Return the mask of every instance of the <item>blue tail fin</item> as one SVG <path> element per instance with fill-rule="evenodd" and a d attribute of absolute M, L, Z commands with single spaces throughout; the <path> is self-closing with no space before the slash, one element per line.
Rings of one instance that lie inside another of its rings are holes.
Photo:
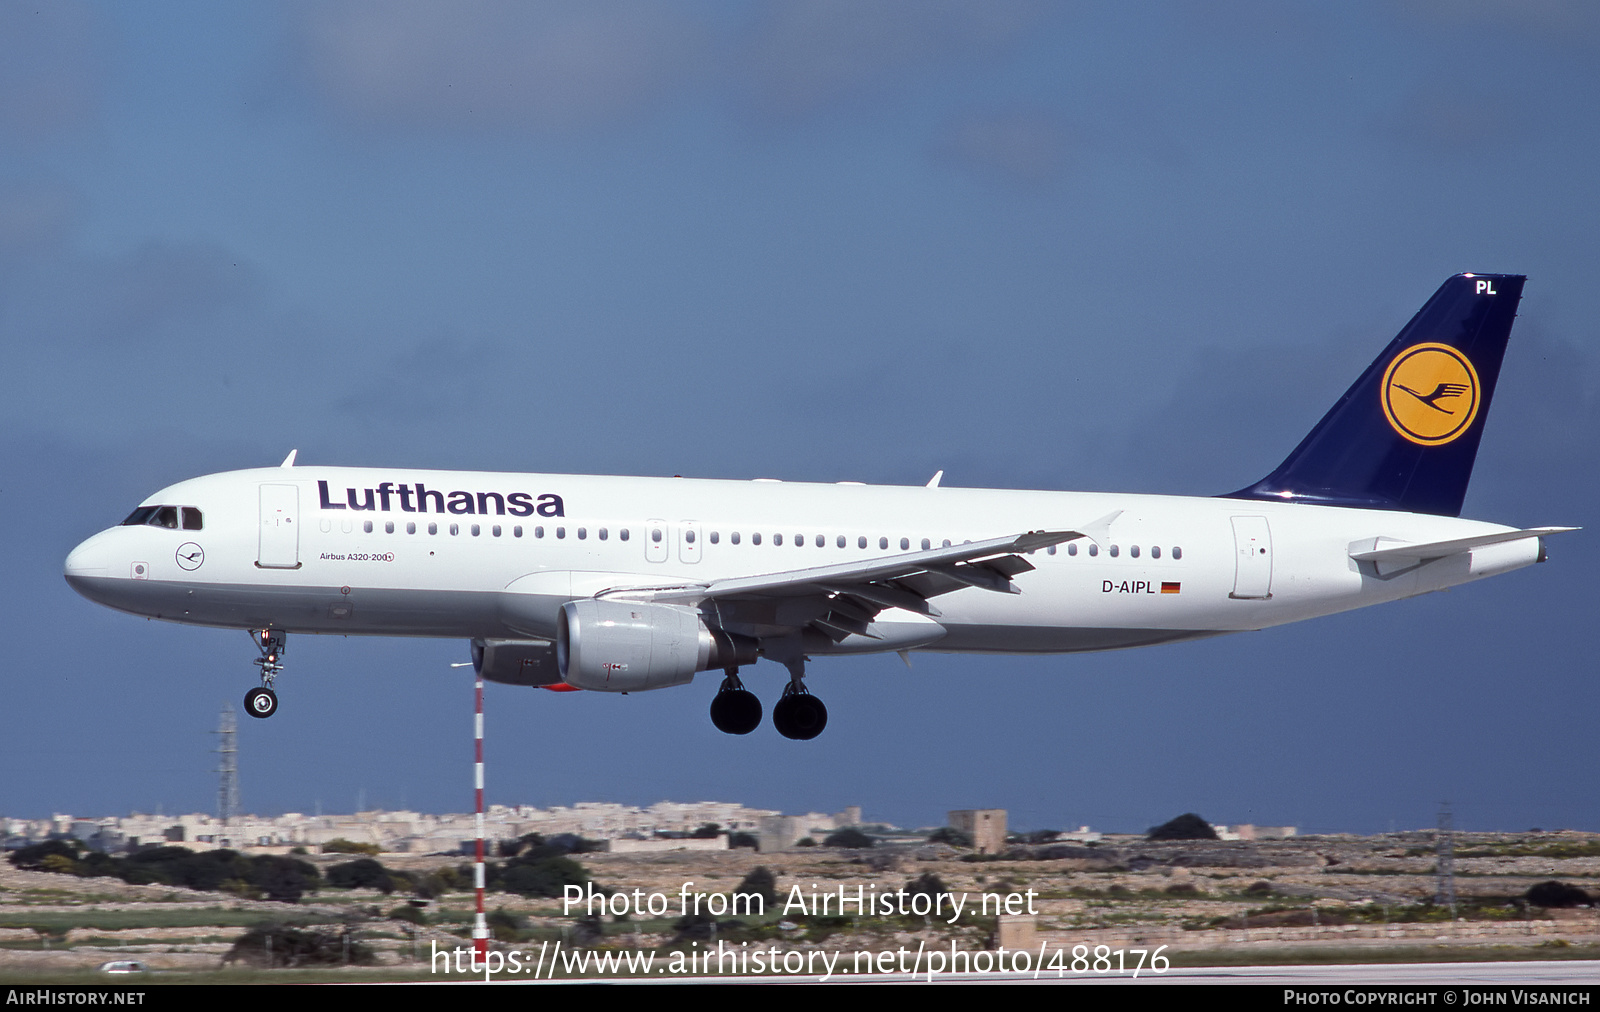
<path fill-rule="evenodd" d="M 1517 275 L 1464 274 L 1450 277 L 1276 471 L 1258 483 L 1224 497 L 1284 501 L 1459 516 L 1525 279 Z"/>

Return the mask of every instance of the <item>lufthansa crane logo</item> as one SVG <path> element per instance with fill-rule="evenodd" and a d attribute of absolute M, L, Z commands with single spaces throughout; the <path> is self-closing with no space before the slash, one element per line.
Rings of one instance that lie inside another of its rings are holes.
<path fill-rule="evenodd" d="M 177 549 L 175 555 L 175 561 L 183 570 L 190 571 L 198 569 L 204 563 L 204 553 L 202 547 L 193 542 L 186 542 Z"/>
<path fill-rule="evenodd" d="M 1475 418 L 1480 402 L 1480 381 L 1469 359 L 1457 349 L 1441 343 L 1424 343 L 1409 347 L 1397 355 L 1389 365 L 1383 378 L 1380 395 L 1385 416 L 1396 432 L 1409 441 L 1423 446 L 1437 446 L 1450 443 L 1466 431 Z"/>

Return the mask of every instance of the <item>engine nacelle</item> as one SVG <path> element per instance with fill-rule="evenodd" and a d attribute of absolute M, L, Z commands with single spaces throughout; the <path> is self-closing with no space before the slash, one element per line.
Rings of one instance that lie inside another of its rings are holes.
<path fill-rule="evenodd" d="M 562 681 L 557 662 L 554 644 L 541 640 L 489 640 L 471 641 L 471 653 L 474 669 L 485 679 L 499 683 L 528 686 L 541 686 L 557 684 Z"/>
<path fill-rule="evenodd" d="M 708 628 L 697 609 L 682 606 L 600 600 L 580 600 L 564 604 L 557 621 L 556 658 L 562 680 L 575 687 L 597 691 L 627 692 L 661 688 L 688 683 L 696 672 L 754 663 L 757 657 L 757 642 L 751 639 Z"/>

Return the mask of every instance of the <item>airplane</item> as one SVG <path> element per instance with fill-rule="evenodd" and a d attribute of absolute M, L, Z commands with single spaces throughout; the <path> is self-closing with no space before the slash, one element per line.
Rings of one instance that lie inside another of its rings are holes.
<path fill-rule="evenodd" d="M 790 677 L 772 711 L 773 727 L 788 739 L 814 739 L 827 725 L 827 708 L 804 684 L 809 660 L 824 656 L 911 651 L 1041 654 L 1128 648 L 1259 629 L 1427 593 L 1546 561 L 1545 538 L 1576 527 L 1513 528 L 1459 517 L 1525 278 L 1514 274 L 1461 274 L 1448 279 L 1275 471 L 1257 483 L 1219 497 L 942 488 L 940 471 L 926 487 L 302 466 L 292 451 L 280 466 L 201 476 L 155 492 L 121 523 L 80 543 L 65 560 L 66 581 L 89 600 L 147 618 L 250 631 L 261 683 L 246 695 L 246 712 L 265 719 L 279 706 L 274 687 L 290 633 L 467 638 L 480 677 L 514 685 L 624 693 L 685 685 L 701 670 L 724 673 L 710 713 L 720 731 L 746 735 L 762 723 L 762 704 L 738 676 L 761 657 L 783 664 Z"/>

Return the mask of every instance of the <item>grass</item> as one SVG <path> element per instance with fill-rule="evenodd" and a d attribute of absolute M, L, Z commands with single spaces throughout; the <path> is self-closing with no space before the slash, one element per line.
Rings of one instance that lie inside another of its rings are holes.
<path fill-rule="evenodd" d="M 340 923 L 341 919 L 308 911 L 282 917 L 265 915 L 258 911 L 231 910 L 220 908 L 196 909 L 151 909 L 30 912 L 23 910 L 7 910 L 0 914 L 0 928 L 31 928 L 46 935 L 59 936 L 74 928 L 109 930 L 184 927 L 250 927 L 268 920 L 297 924 Z"/>

